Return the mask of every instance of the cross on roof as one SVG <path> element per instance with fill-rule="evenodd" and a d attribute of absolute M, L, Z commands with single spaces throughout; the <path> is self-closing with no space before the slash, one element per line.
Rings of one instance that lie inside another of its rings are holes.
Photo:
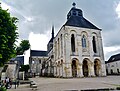
<path fill-rule="evenodd" d="M 76 5 L 76 3 L 74 1 L 72 5 L 73 5 L 74 8 Z"/>

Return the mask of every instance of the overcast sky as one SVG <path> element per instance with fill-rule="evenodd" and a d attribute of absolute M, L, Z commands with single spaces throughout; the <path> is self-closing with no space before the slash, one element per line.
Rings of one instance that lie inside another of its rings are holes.
<path fill-rule="evenodd" d="M 49 40 L 51 36 L 51 28 L 54 23 L 55 31 L 55 35 L 61 27 L 66 21 L 66 16 L 72 6 L 73 1 L 74 2 L 76 3 L 76 7 L 82 9 L 83 11 L 84 17 L 90 21 L 98 27 L 102 29 L 102 33 L 104 49 L 105 59 L 106 61 L 112 55 L 118 53 L 120 53 L 120 0 L 11 0 L 1 0 L 1 5 L 4 9 L 9 8 L 9 13 L 10 11 L 11 15 L 16 17 L 19 19 L 18 26 L 19 35 L 20 39 L 29 39 L 31 46 L 32 49 L 37 50 L 46 50 L 47 48 L 47 43 Z"/>

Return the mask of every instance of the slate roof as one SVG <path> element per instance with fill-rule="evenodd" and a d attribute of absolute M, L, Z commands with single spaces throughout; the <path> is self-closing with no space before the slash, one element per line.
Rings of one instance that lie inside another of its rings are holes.
<path fill-rule="evenodd" d="M 69 11 L 69 12 L 67 16 L 67 20 L 68 19 L 66 23 L 64 24 L 67 26 L 72 26 L 84 28 L 95 29 L 100 30 L 102 29 L 100 29 L 94 25 L 86 19 L 83 17 L 82 10 L 81 9 L 73 8 Z M 76 13 L 76 15 L 72 14 L 75 13 Z M 79 12 L 79 16 L 78 14 Z"/>
<path fill-rule="evenodd" d="M 24 65 L 24 56 L 18 56 L 17 55 L 16 60 L 20 62 L 19 63 L 20 65 Z"/>
<path fill-rule="evenodd" d="M 10 62 L 18 61 L 20 65 L 24 65 L 24 56 L 17 56 L 16 58 L 12 58 L 11 57 Z"/>
<path fill-rule="evenodd" d="M 108 61 L 107 63 L 118 61 L 120 61 L 120 54 L 116 54 L 116 55 L 111 56 Z"/>
<path fill-rule="evenodd" d="M 47 54 L 47 51 L 34 50 L 29 51 L 31 52 L 31 56 L 45 56 L 46 58 Z"/>
<path fill-rule="evenodd" d="M 98 28 L 87 20 L 85 18 L 81 16 L 71 16 L 67 21 L 65 24 L 65 25 L 70 26 L 80 27 L 85 28 L 93 29 L 102 30 Z"/>

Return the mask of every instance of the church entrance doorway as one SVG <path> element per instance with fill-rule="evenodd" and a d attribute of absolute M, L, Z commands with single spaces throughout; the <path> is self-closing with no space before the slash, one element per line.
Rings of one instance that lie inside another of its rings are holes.
<path fill-rule="evenodd" d="M 72 77 L 77 77 L 77 69 L 76 60 L 73 60 L 72 63 L 71 67 L 72 65 Z"/>
<path fill-rule="evenodd" d="M 99 76 L 100 65 L 100 61 L 99 60 L 95 60 L 94 63 L 94 72 L 96 76 Z"/>
<path fill-rule="evenodd" d="M 85 59 L 83 62 L 83 73 L 84 77 L 88 77 L 88 72 L 89 74 L 88 67 L 88 61 Z"/>

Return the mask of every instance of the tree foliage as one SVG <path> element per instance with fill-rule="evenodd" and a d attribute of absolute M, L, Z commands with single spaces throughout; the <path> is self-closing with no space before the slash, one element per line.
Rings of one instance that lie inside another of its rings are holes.
<path fill-rule="evenodd" d="M 15 42 L 18 36 L 18 34 L 16 30 L 17 30 L 17 25 L 15 24 L 19 21 L 18 20 L 16 17 L 12 17 L 11 18 L 10 13 L 8 13 L 8 10 L 3 10 L 0 5 L 0 66 L 3 66 L 5 62 L 6 62 L 10 59 L 15 56 Z"/>
<path fill-rule="evenodd" d="M 29 65 L 21 65 L 20 71 L 23 71 L 28 72 L 29 68 L 30 68 Z"/>
<path fill-rule="evenodd" d="M 22 40 L 20 44 L 17 48 L 16 51 L 17 51 L 17 55 L 21 55 L 27 50 L 31 47 L 30 46 L 29 40 Z"/>

